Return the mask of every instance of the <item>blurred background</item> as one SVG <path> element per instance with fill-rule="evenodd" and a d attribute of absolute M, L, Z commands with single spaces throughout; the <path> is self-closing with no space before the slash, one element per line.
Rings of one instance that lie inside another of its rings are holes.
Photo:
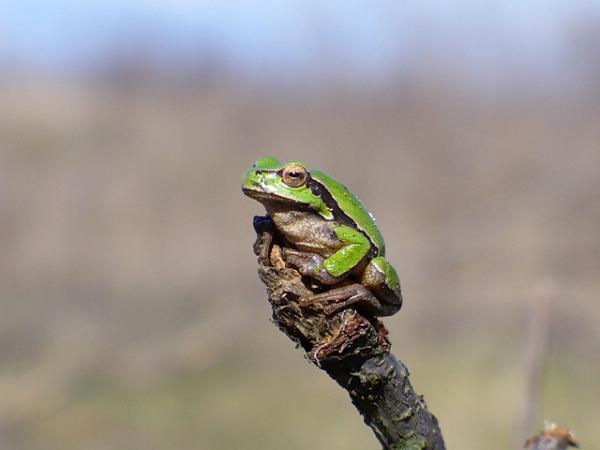
<path fill-rule="evenodd" d="M 269 321 L 270 309 L 255 272 L 251 218 L 263 208 L 240 194 L 240 177 L 258 155 L 270 154 L 284 160 L 301 160 L 346 182 L 374 213 L 387 240 L 388 256 L 401 276 L 405 301 L 401 313 L 386 320 L 395 354 L 411 368 L 413 384 L 439 418 L 449 449 L 507 449 L 520 442 L 529 322 L 539 286 L 552 285 L 549 332 L 541 335 L 547 349 L 533 432 L 548 418 L 573 429 L 585 449 L 599 440 L 600 342 L 600 1 L 342 1 L 140 1 L 4 0 L 0 12 L 0 448 L 25 450 L 82 449 L 376 449 L 380 447 L 341 389 L 308 362 Z"/>

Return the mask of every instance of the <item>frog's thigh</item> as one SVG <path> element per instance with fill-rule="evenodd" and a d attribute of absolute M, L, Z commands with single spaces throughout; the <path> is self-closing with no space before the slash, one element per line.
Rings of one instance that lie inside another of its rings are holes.
<path fill-rule="evenodd" d="M 394 305 L 402 305 L 401 291 L 399 277 L 393 267 L 384 257 L 380 256 L 371 260 L 365 269 L 361 280 L 364 285 L 370 288 L 383 303 Z"/>
<path fill-rule="evenodd" d="M 329 274 L 335 277 L 343 275 L 353 268 L 357 266 L 360 262 L 367 254 L 370 248 L 370 242 L 364 234 L 350 227 L 341 225 L 333 228 L 337 238 L 345 245 L 324 261 L 323 266 Z"/>

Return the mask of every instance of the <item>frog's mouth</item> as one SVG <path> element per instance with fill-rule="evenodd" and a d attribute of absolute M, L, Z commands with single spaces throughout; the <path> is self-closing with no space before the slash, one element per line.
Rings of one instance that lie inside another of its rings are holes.
<path fill-rule="evenodd" d="M 261 199 L 272 199 L 273 195 L 261 190 L 254 189 L 244 186 L 242 186 L 242 192 L 247 196 L 258 200 Z"/>
<path fill-rule="evenodd" d="M 301 203 L 294 199 L 287 198 L 263 191 L 264 190 L 253 189 L 246 186 L 242 186 L 242 191 L 245 195 L 258 201 L 262 203 L 278 204 L 283 205 L 294 205 L 297 207 L 302 207 Z"/>

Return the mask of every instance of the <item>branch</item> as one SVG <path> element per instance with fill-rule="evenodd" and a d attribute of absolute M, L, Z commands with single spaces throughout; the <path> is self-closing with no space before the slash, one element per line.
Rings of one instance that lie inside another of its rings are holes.
<path fill-rule="evenodd" d="M 273 321 L 288 337 L 304 349 L 308 359 L 323 370 L 349 393 L 353 403 L 363 417 L 366 424 L 370 426 L 384 449 L 444 450 L 445 446 L 437 420 L 428 410 L 423 398 L 415 393 L 410 383 L 408 369 L 390 353 L 390 345 L 385 327 L 377 318 L 364 316 L 356 310 L 348 308 L 327 317 L 319 309 L 300 307 L 297 300 L 313 293 L 296 270 L 285 267 L 280 257 L 281 249 L 277 244 L 271 245 L 274 235 L 258 228 L 259 237 L 254 249 L 259 257 L 259 277 L 266 286 L 273 313 Z"/>

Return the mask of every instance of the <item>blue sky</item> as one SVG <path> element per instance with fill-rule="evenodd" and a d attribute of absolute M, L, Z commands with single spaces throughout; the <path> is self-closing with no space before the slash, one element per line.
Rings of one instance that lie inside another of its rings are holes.
<path fill-rule="evenodd" d="M 236 69 L 256 74 L 271 72 L 307 72 L 321 70 L 324 64 L 332 65 L 342 70 L 385 71 L 391 63 L 398 64 L 416 59 L 424 48 L 447 54 L 462 64 L 491 68 L 506 64 L 508 60 L 541 67 L 556 64 L 563 51 L 565 32 L 584 17 L 600 12 L 600 1 L 552 0 L 518 1 L 417 0 L 393 1 L 312 0 L 248 1 L 139 0 L 135 1 L 102 0 L 3 0 L 0 4 L 0 60 L 43 68 L 71 68 L 96 62 L 117 48 L 126 50 L 128 46 L 146 46 L 167 63 L 193 60 L 206 51 L 217 53 L 222 60 Z"/>

